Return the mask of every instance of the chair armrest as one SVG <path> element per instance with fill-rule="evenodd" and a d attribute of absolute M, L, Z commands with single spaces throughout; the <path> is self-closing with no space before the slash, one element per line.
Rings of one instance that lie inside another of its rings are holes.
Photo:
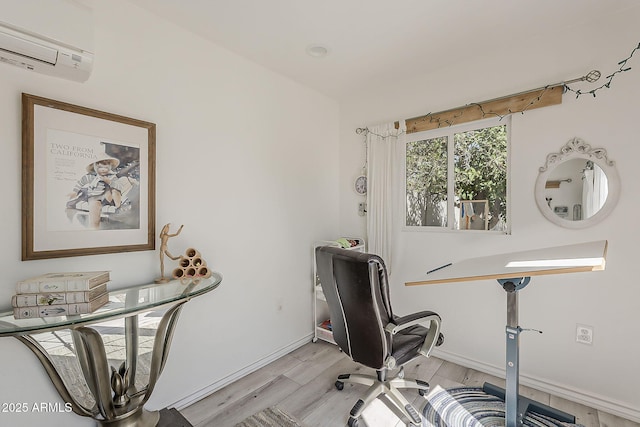
<path fill-rule="evenodd" d="M 437 318 L 439 324 L 440 317 L 438 314 L 431 311 L 423 311 L 415 313 L 400 317 L 396 317 L 386 326 L 385 330 L 392 335 L 396 334 L 399 331 L 408 327 L 423 323 Z"/>
<path fill-rule="evenodd" d="M 430 311 L 423 311 L 400 317 L 397 317 L 384 328 L 389 334 L 393 336 L 399 331 L 411 326 L 424 323 L 429 322 L 428 332 L 420 351 L 418 352 L 428 358 L 432 350 L 437 344 L 440 334 L 440 327 L 441 319 L 438 314 Z"/>

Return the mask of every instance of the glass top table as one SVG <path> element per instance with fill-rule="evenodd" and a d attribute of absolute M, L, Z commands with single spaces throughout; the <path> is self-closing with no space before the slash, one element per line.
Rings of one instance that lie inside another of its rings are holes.
<path fill-rule="evenodd" d="M 76 327 L 129 316 L 148 311 L 168 305 L 187 301 L 210 291 L 218 287 L 222 280 L 222 276 L 218 273 L 213 272 L 211 277 L 186 283 L 176 280 L 165 283 L 135 286 L 109 291 L 109 302 L 92 313 L 69 316 L 58 316 L 21 319 L 14 318 L 13 311 L 0 312 L 0 337 L 32 334 L 48 331 Z"/>
<path fill-rule="evenodd" d="M 160 419 L 159 411 L 146 411 L 143 405 L 148 401 L 167 360 L 174 329 L 184 304 L 193 298 L 198 297 L 215 289 L 221 284 L 222 276 L 214 271 L 209 278 L 192 278 L 184 281 L 176 280 L 164 283 L 135 286 L 109 291 L 109 303 L 88 314 L 22 319 L 15 319 L 12 312 L 0 312 L 0 337 L 14 337 L 23 343 L 37 356 L 59 394 L 77 415 L 94 418 L 100 426 L 119 427 L 155 427 Z"/>

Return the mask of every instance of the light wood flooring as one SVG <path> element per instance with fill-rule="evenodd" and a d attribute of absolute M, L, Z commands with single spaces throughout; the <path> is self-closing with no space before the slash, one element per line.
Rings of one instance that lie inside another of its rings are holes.
<path fill-rule="evenodd" d="M 359 372 L 375 375 L 375 371 L 360 366 L 352 361 L 331 344 L 320 341 L 309 343 L 182 410 L 183 416 L 196 427 L 231 427 L 247 417 L 268 407 L 275 406 L 297 419 L 303 427 L 337 427 L 346 425 L 348 414 L 354 404 L 366 391 L 366 386 L 346 384 L 342 391 L 335 390 L 334 383 L 338 374 Z M 480 387 L 486 380 L 504 388 L 504 380 L 436 358 L 417 358 L 405 366 L 405 377 L 417 378 L 430 383 L 432 389 L 438 385 L 444 388 L 466 385 Z M 521 386 L 521 394 L 575 415 L 578 423 L 588 427 L 640 427 L 640 424 L 535 390 Z M 368 427 L 400 427 L 405 425 L 378 400 L 363 413 L 363 420 Z M 420 412 L 427 401 L 414 390 L 407 390 L 402 392 Z"/>

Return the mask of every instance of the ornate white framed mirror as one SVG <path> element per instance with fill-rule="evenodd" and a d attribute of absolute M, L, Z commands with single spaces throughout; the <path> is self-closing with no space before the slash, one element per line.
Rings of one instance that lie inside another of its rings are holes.
<path fill-rule="evenodd" d="M 573 138 L 564 145 L 559 152 L 547 155 L 545 165 L 539 168 L 539 174 L 535 186 L 535 197 L 537 205 L 543 215 L 552 222 L 562 227 L 578 229 L 588 227 L 604 219 L 614 208 L 619 197 L 620 189 L 620 182 L 614 161 L 608 159 L 606 150 L 602 148 L 593 148 L 583 140 L 579 138 Z"/>

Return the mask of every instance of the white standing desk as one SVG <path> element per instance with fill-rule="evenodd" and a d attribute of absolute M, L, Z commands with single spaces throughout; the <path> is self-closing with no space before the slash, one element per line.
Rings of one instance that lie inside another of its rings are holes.
<path fill-rule="evenodd" d="M 586 272 L 604 270 L 606 260 L 607 240 L 503 254 L 475 258 L 449 264 L 435 268 L 425 275 L 423 279 L 405 283 L 406 286 L 427 285 L 479 280 L 496 279 L 507 293 L 506 358 L 506 391 L 490 384 L 485 384 L 484 390 L 505 399 L 506 409 L 506 427 L 520 427 L 525 414 L 529 410 L 547 415 L 565 422 L 575 422 L 575 417 L 534 401 L 519 396 L 519 336 L 523 329 L 518 324 L 518 292 L 528 284 L 532 276 Z"/>

